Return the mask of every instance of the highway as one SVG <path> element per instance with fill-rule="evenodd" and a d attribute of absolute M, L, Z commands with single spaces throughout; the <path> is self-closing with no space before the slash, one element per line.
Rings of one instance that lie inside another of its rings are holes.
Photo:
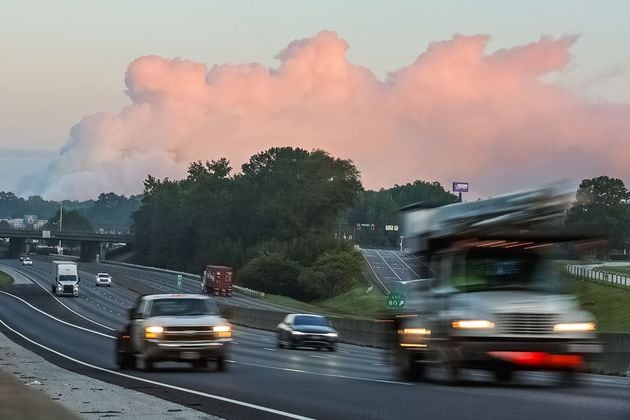
<path fill-rule="evenodd" d="M 403 290 L 407 287 L 404 282 L 421 278 L 421 268 L 422 264 L 419 258 L 414 255 L 394 250 L 370 249 L 361 249 L 363 255 L 374 277 L 378 279 L 376 285 L 387 293 L 392 291 Z"/>
<path fill-rule="evenodd" d="M 50 263 L 35 260 L 33 267 L 23 267 L 15 260 L 0 260 L 4 264 L 24 274 L 31 283 L 10 286 L 0 291 L 0 331 L 13 340 L 59 366 L 138 391 L 158 396 L 220 417 L 237 419 L 254 418 L 387 419 L 392 418 L 465 419 L 626 419 L 630 418 L 630 378 L 584 375 L 582 387 L 566 388 L 557 386 L 554 375 L 539 373 L 523 374 L 510 385 L 498 385 L 482 372 L 470 371 L 462 386 L 448 386 L 440 382 L 440 369 L 432 369 L 429 382 L 416 384 L 399 381 L 395 368 L 389 366 L 386 354 L 378 349 L 341 344 L 337 353 L 308 350 L 276 349 L 274 333 L 236 326 L 228 372 L 215 372 L 212 367 L 203 371 L 195 371 L 182 364 L 168 363 L 160 365 L 157 372 L 121 371 L 114 366 L 114 330 L 124 324 L 126 312 L 139 293 L 120 284 L 135 281 L 142 287 L 169 292 L 176 290 L 172 276 L 121 267 L 80 263 L 82 283 L 80 298 L 56 298 L 50 294 Z M 387 251 L 377 251 L 373 257 L 384 260 L 383 265 L 396 274 L 386 283 L 393 287 L 398 282 L 414 278 L 413 266 L 407 267 L 403 256 Z M 237 305 L 280 310 L 278 306 L 243 296 L 222 299 Z M 93 272 L 108 271 L 115 277 L 112 288 L 95 288 Z M 198 284 L 187 280 L 183 291 L 198 292 Z M 116 276 L 125 276 L 125 281 L 117 285 Z"/>

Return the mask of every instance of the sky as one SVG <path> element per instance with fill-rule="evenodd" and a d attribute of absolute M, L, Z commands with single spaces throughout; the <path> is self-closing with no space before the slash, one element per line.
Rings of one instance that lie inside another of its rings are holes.
<path fill-rule="evenodd" d="M 241 1 L 207 2 L 133 1 L 88 2 L 78 1 L 4 1 L 0 20 L 0 188 L 24 195 L 41 194 L 53 199 L 92 198 L 106 190 L 129 194 L 140 191 L 145 175 L 183 177 L 188 160 L 230 158 L 237 169 L 249 155 L 271 146 L 323 147 L 334 155 L 355 160 L 367 188 L 379 188 L 416 179 L 471 182 L 471 196 L 486 196 L 521 187 L 565 178 L 575 183 L 583 178 L 605 174 L 630 180 L 630 161 L 611 150 L 627 150 L 630 95 L 629 2 L 553 1 L 381 1 Z"/>

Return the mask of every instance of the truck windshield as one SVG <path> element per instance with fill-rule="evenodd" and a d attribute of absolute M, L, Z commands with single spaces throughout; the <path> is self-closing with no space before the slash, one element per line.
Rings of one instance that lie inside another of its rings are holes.
<path fill-rule="evenodd" d="M 160 299 L 153 302 L 150 314 L 151 317 L 162 316 L 193 316 L 214 315 L 218 315 L 219 312 L 217 307 L 208 299 L 189 299 L 175 298 L 173 299 Z"/>
<path fill-rule="evenodd" d="M 75 281 L 77 280 L 76 276 L 72 275 L 61 275 L 59 276 L 59 280 L 60 282 L 67 281 Z"/>
<path fill-rule="evenodd" d="M 472 292 L 496 290 L 524 290 L 555 293 L 563 292 L 563 285 L 561 276 L 550 263 L 534 254 L 495 251 L 491 253 L 470 251 L 462 262 L 455 267 L 454 275 L 452 279 L 452 285 L 461 292 Z"/>

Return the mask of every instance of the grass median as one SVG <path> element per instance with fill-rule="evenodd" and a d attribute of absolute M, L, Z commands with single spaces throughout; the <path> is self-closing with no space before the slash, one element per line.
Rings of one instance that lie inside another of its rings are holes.
<path fill-rule="evenodd" d="M 0 270 L 0 287 L 8 286 L 9 285 L 13 284 L 14 280 L 13 277 L 6 273 Z"/>

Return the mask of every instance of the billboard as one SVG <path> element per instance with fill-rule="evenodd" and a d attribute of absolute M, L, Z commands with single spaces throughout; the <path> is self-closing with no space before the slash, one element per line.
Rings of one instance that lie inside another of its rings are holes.
<path fill-rule="evenodd" d="M 452 192 L 469 192 L 469 183 L 465 182 L 453 182 Z"/>

